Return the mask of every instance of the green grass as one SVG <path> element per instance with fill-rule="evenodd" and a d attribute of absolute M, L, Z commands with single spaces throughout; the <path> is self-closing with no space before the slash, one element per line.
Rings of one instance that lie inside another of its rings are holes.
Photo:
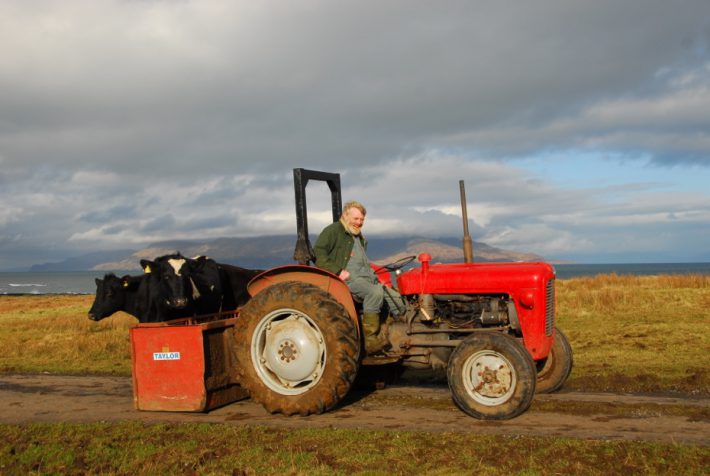
<path fill-rule="evenodd" d="M 707 365 L 707 356 L 710 349 L 710 276 L 619 276 L 614 274 L 557 281 L 557 324 L 567 334 L 573 349 L 576 364 L 565 388 L 592 391 L 643 392 L 680 392 L 688 394 L 710 395 L 710 371 Z M 97 323 L 86 318 L 92 296 L 0 296 L 0 341 L 3 351 L 0 357 L 0 372 L 130 375 L 131 369 L 128 329 L 137 319 L 121 313 Z"/>
<path fill-rule="evenodd" d="M 433 474 L 547 475 L 710 474 L 710 450 L 705 446 L 640 442 L 416 432 L 319 429 L 287 429 L 233 426 L 228 424 L 144 424 L 132 422 L 107 423 L 0 425 L 0 475 L 51 474 L 289 474 L 293 475 L 346 474 Z M 557 281 L 558 326 L 567 333 L 574 351 L 575 367 L 566 388 L 588 391 L 648 392 L 653 391 L 710 395 L 707 356 L 710 349 L 710 276 L 626 277 L 609 275 Z M 131 375 L 129 328 L 136 320 L 123 313 L 95 324 L 86 318 L 92 296 L 0 296 L 0 372 Z M 603 404 L 604 413 L 619 416 L 685 415 L 693 421 L 707 421 L 710 417 L 705 407 Z M 593 415 L 601 410 L 598 403 L 535 400 L 530 412 L 561 411 L 578 415 Z M 395 397 L 391 404 L 436 406 L 439 402 L 406 397 Z M 449 399 L 440 403 L 456 412 Z"/>
<path fill-rule="evenodd" d="M 706 447 L 622 441 L 594 441 L 557 438 L 465 435 L 450 433 L 435 433 L 323 429 L 284 429 L 202 424 L 163 424 L 147 425 L 131 422 L 122 423 L 66 424 L 0 425 L 0 474 L 246 474 L 344 475 L 357 474 L 427 474 L 431 475 L 474 474 L 506 475 L 511 474 L 665 474 L 686 475 L 703 474 L 710 466 L 710 453 Z"/>
<path fill-rule="evenodd" d="M 710 276 L 619 276 L 614 274 L 558 281 L 557 289 L 558 309 L 558 325 L 566 332 L 574 352 L 575 366 L 566 387 L 590 391 L 642 392 L 676 392 L 710 395 L 710 371 L 707 358 L 710 347 Z"/>
<path fill-rule="evenodd" d="M 124 313 L 119 313 L 108 319 L 98 322 L 89 321 L 87 314 L 93 300 L 92 296 L 48 296 L 0 296 L 0 341 L 3 351 L 0 355 L 0 372 L 29 373 L 48 372 L 62 374 L 101 374 L 130 375 L 131 371 L 129 330 L 130 325 L 137 323 L 136 319 Z"/>

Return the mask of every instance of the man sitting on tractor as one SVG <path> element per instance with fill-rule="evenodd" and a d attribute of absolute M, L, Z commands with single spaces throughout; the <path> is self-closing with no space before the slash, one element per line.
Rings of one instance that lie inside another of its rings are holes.
<path fill-rule="evenodd" d="M 362 301 L 363 308 L 362 323 L 366 354 L 371 355 L 381 352 L 387 346 L 387 337 L 380 320 L 380 311 L 385 301 L 393 315 L 398 314 L 398 308 L 403 307 L 401 296 L 394 290 L 384 288 L 377 278 L 366 255 L 367 242 L 361 232 L 366 213 L 365 207 L 356 200 L 345 203 L 340 220 L 329 225 L 323 229 L 314 247 L 317 266 L 337 275 L 347 284 L 355 298 Z"/>

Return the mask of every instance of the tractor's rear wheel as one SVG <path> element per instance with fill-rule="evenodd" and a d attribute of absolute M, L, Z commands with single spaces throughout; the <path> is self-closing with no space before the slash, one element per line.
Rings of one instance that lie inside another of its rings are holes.
<path fill-rule="evenodd" d="M 348 393 L 357 373 L 360 348 L 356 327 L 345 308 L 327 292 L 316 286 L 299 282 L 284 282 L 266 288 L 249 301 L 241 310 L 235 329 L 235 347 L 241 385 L 247 389 L 254 400 L 262 404 L 267 411 L 274 413 L 309 415 L 314 413 L 318 414 L 333 408 Z"/>
<path fill-rule="evenodd" d="M 537 372 L 537 382 L 536 389 L 537 393 L 552 393 L 560 389 L 564 384 L 571 372 L 573 365 L 573 356 L 571 346 L 565 334 L 559 328 L 555 327 L 555 333 L 551 350 L 547 357 L 536 362 Z"/>
<path fill-rule="evenodd" d="M 492 420 L 500 420 L 512 418 L 519 415 L 529 408 L 535 393 L 536 375 L 534 362 L 525 347 L 509 335 L 495 333 L 471 335 L 456 347 L 450 358 L 447 370 L 448 382 L 454 401 L 460 409 L 469 415 L 479 419 Z"/>

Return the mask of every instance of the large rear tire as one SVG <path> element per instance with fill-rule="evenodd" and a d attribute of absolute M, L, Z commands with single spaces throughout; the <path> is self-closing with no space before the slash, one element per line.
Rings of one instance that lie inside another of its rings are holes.
<path fill-rule="evenodd" d="M 345 308 L 329 294 L 317 286 L 299 282 L 283 282 L 264 289 L 242 307 L 235 328 L 235 347 L 241 385 L 247 389 L 254 400 L 262 404 L 267 411 L 274 413 L 309 415 L 322 413 L 334 407 L 347 394 L 357 374 L 360 348 L 356 327 Z"/>
<path fill-rule="evenodd" d="M 447 377 L 453 400 L 460 409 L 469 415 L 479 419 L 490 420 L 500 420 L 509 419 L 519 415 L 529 408 L 535 393 L 536 375 L 534 361 L 523 345 L 508 335 L 497 333 L 471 335 L 457 346 L 450 358 L 447 369 Z"/>
<path fill-rule="evenodd" d="M 536 389 L 537 393 L 552 393 L 558 391 L 564 384 L 571 372 L 573 365 L 573 355 L 571 346 L 565 334 L 559 328 L 555 327 L 555 333 L 551 350 L 547 357 L 536 362 L 537 372 L 537 382 Z"/>

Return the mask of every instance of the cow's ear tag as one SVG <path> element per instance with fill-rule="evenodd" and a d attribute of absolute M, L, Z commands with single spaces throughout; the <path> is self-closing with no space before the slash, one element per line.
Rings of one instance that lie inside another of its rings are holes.
<path fill-rule="evenodd" d="M 130 285 L 129 284 L 128 281 L 124 280 L 123 283 L 123 287 L 126 288 Z"/>
<path fill-rule="evenodd" d="M 144 272 L 147 273 L 151 273 L 152 270 L 151 269 L 149 265 L 146 265 L 144 268 Z"/>

